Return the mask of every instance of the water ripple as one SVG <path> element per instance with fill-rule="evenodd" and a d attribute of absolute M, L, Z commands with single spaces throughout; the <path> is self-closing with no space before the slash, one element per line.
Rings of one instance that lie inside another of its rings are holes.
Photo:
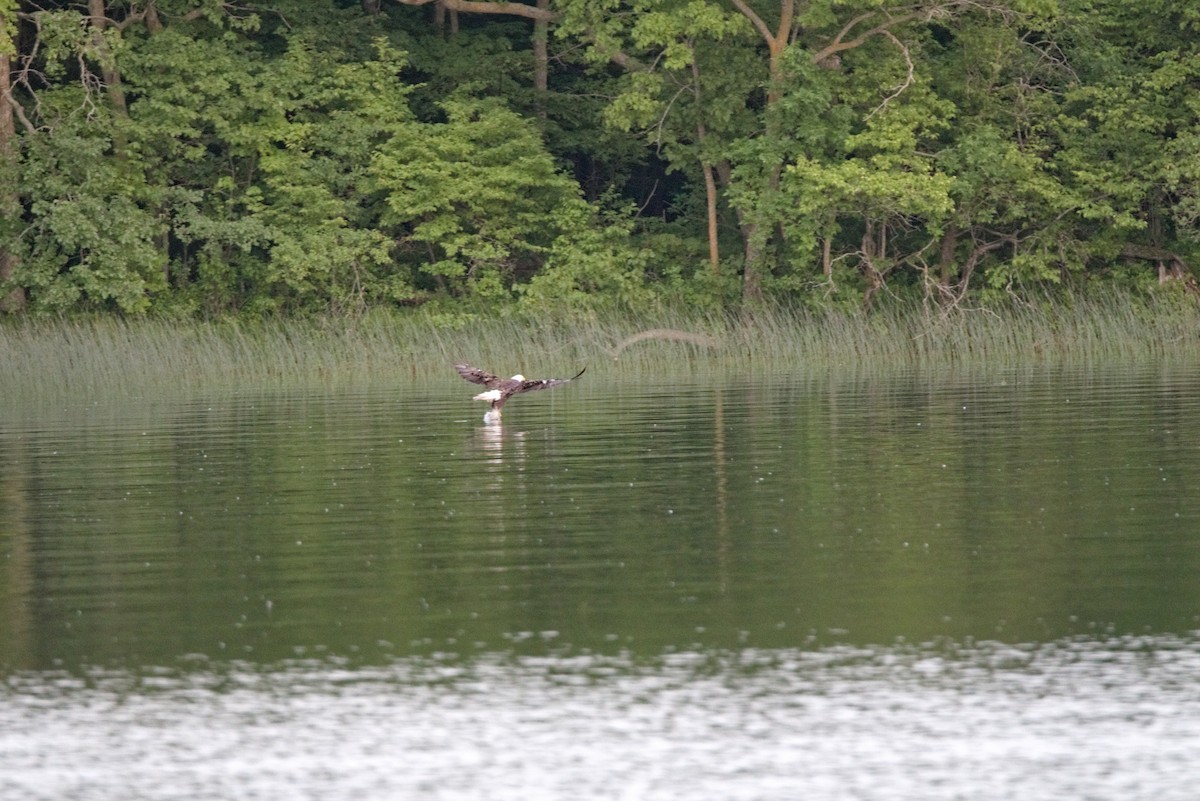
<path fill-rule="evenodd" d="M 251 663 L 209 664 L 201 658 L 181 669 L 143 672 L 96 671 L 85 676 L 36 672 L 11 676 L 0 698 L 0 797 L 86 801 L 255 798 L 456 799 L 792 799 L 1047 799 L 1191 799 L 1200 769 L 1193 755 L 1200 738 L 1200 641 L 1190 636 L 1075 639 L 1025 646 L 986 642 L 887 647 L 686 652 L 649 660 L 623 656 L 571 655 L 401 659 L 384 666 L 355 667 L 336 660 L 287 662 L 267 668 Z"/>

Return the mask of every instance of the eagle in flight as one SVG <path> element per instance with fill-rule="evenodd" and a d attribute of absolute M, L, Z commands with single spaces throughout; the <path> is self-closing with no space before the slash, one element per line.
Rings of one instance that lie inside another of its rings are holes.
<path fill-rule="evenodd" d="M 501 419 L 501 407 L 513 396 L 521 393 L 560 386 L 580 377 L 585 372 L 586 366 L 570 379 L 527 379 L 522 375 L 518 374 L 508 378 L 503 378 L 464 363 L 455 365 L 456 370 L 463 379 L 487 387 L 487 391 L 475 395 L 473 399 L 490 402 L 490 408 L 483 418 L 486 423 L 498 423 Z"/>

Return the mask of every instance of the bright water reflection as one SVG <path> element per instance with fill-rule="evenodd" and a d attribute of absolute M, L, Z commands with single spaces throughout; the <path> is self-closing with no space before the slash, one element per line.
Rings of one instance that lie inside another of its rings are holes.
<path fill-rule="evenodd" d="M 1165 637 L 1071 642 L 1015 648 L 991 644 L 943 651 L 904 648 L 746 651 L 678 654 L 648 663 L 609 657 L 402 659 L 383 667 L 349 669 L 334 662 L 293 662 L 272 666 L 195 664 L 187 672 L 13 676 L 0 720 L 0 792 L 22 799 L 430 799 L 929 799 L 1155 799 L 1177 801 L 1194 798 L 1200 710 L 1195 681 L 1200 668 L 1196 641 Z"/>
<path fill-rule="evenodd" d="M 483 427 L 465 384 L 351 392 L 248 392 L 195 399 L 160 398 L 0 412 L 0 670 L 0 798 L 295 798 L 1190 798 L 1200 734 L 1200 432 L 1200 373 L 1194 370 L 1034 371 L 976 376 L 762 376 L 654 384 L 593 368 L 579 386 L 514 401 L 501 429 Z"/>

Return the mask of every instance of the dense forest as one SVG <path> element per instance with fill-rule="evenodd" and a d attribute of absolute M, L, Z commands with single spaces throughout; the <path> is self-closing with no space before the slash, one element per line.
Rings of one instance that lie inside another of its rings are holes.
<path fill-rule="evenodd" d="M 548 304 L 577 308 L 671 302 L 715 307 L 764 299 L 860 307 L 894 295 L 950 305 L 1089 283 L 1134 287 L 1193 285 L 1200 242 L 1200 5 L 1190 0 L 459 0 L 0 0 L 0 304 L 9 315 L 96 311 L 195 315 L 333 312 L 430 302 Z"/>

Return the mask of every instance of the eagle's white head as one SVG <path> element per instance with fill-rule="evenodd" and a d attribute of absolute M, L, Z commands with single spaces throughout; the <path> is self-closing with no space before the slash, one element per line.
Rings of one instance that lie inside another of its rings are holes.
<path fill-rule="evenodd" d="M 525 378 L 522 374 L 517 374 L 513 376 L 512 375 L 511 380 L 524 382 Z"/>

